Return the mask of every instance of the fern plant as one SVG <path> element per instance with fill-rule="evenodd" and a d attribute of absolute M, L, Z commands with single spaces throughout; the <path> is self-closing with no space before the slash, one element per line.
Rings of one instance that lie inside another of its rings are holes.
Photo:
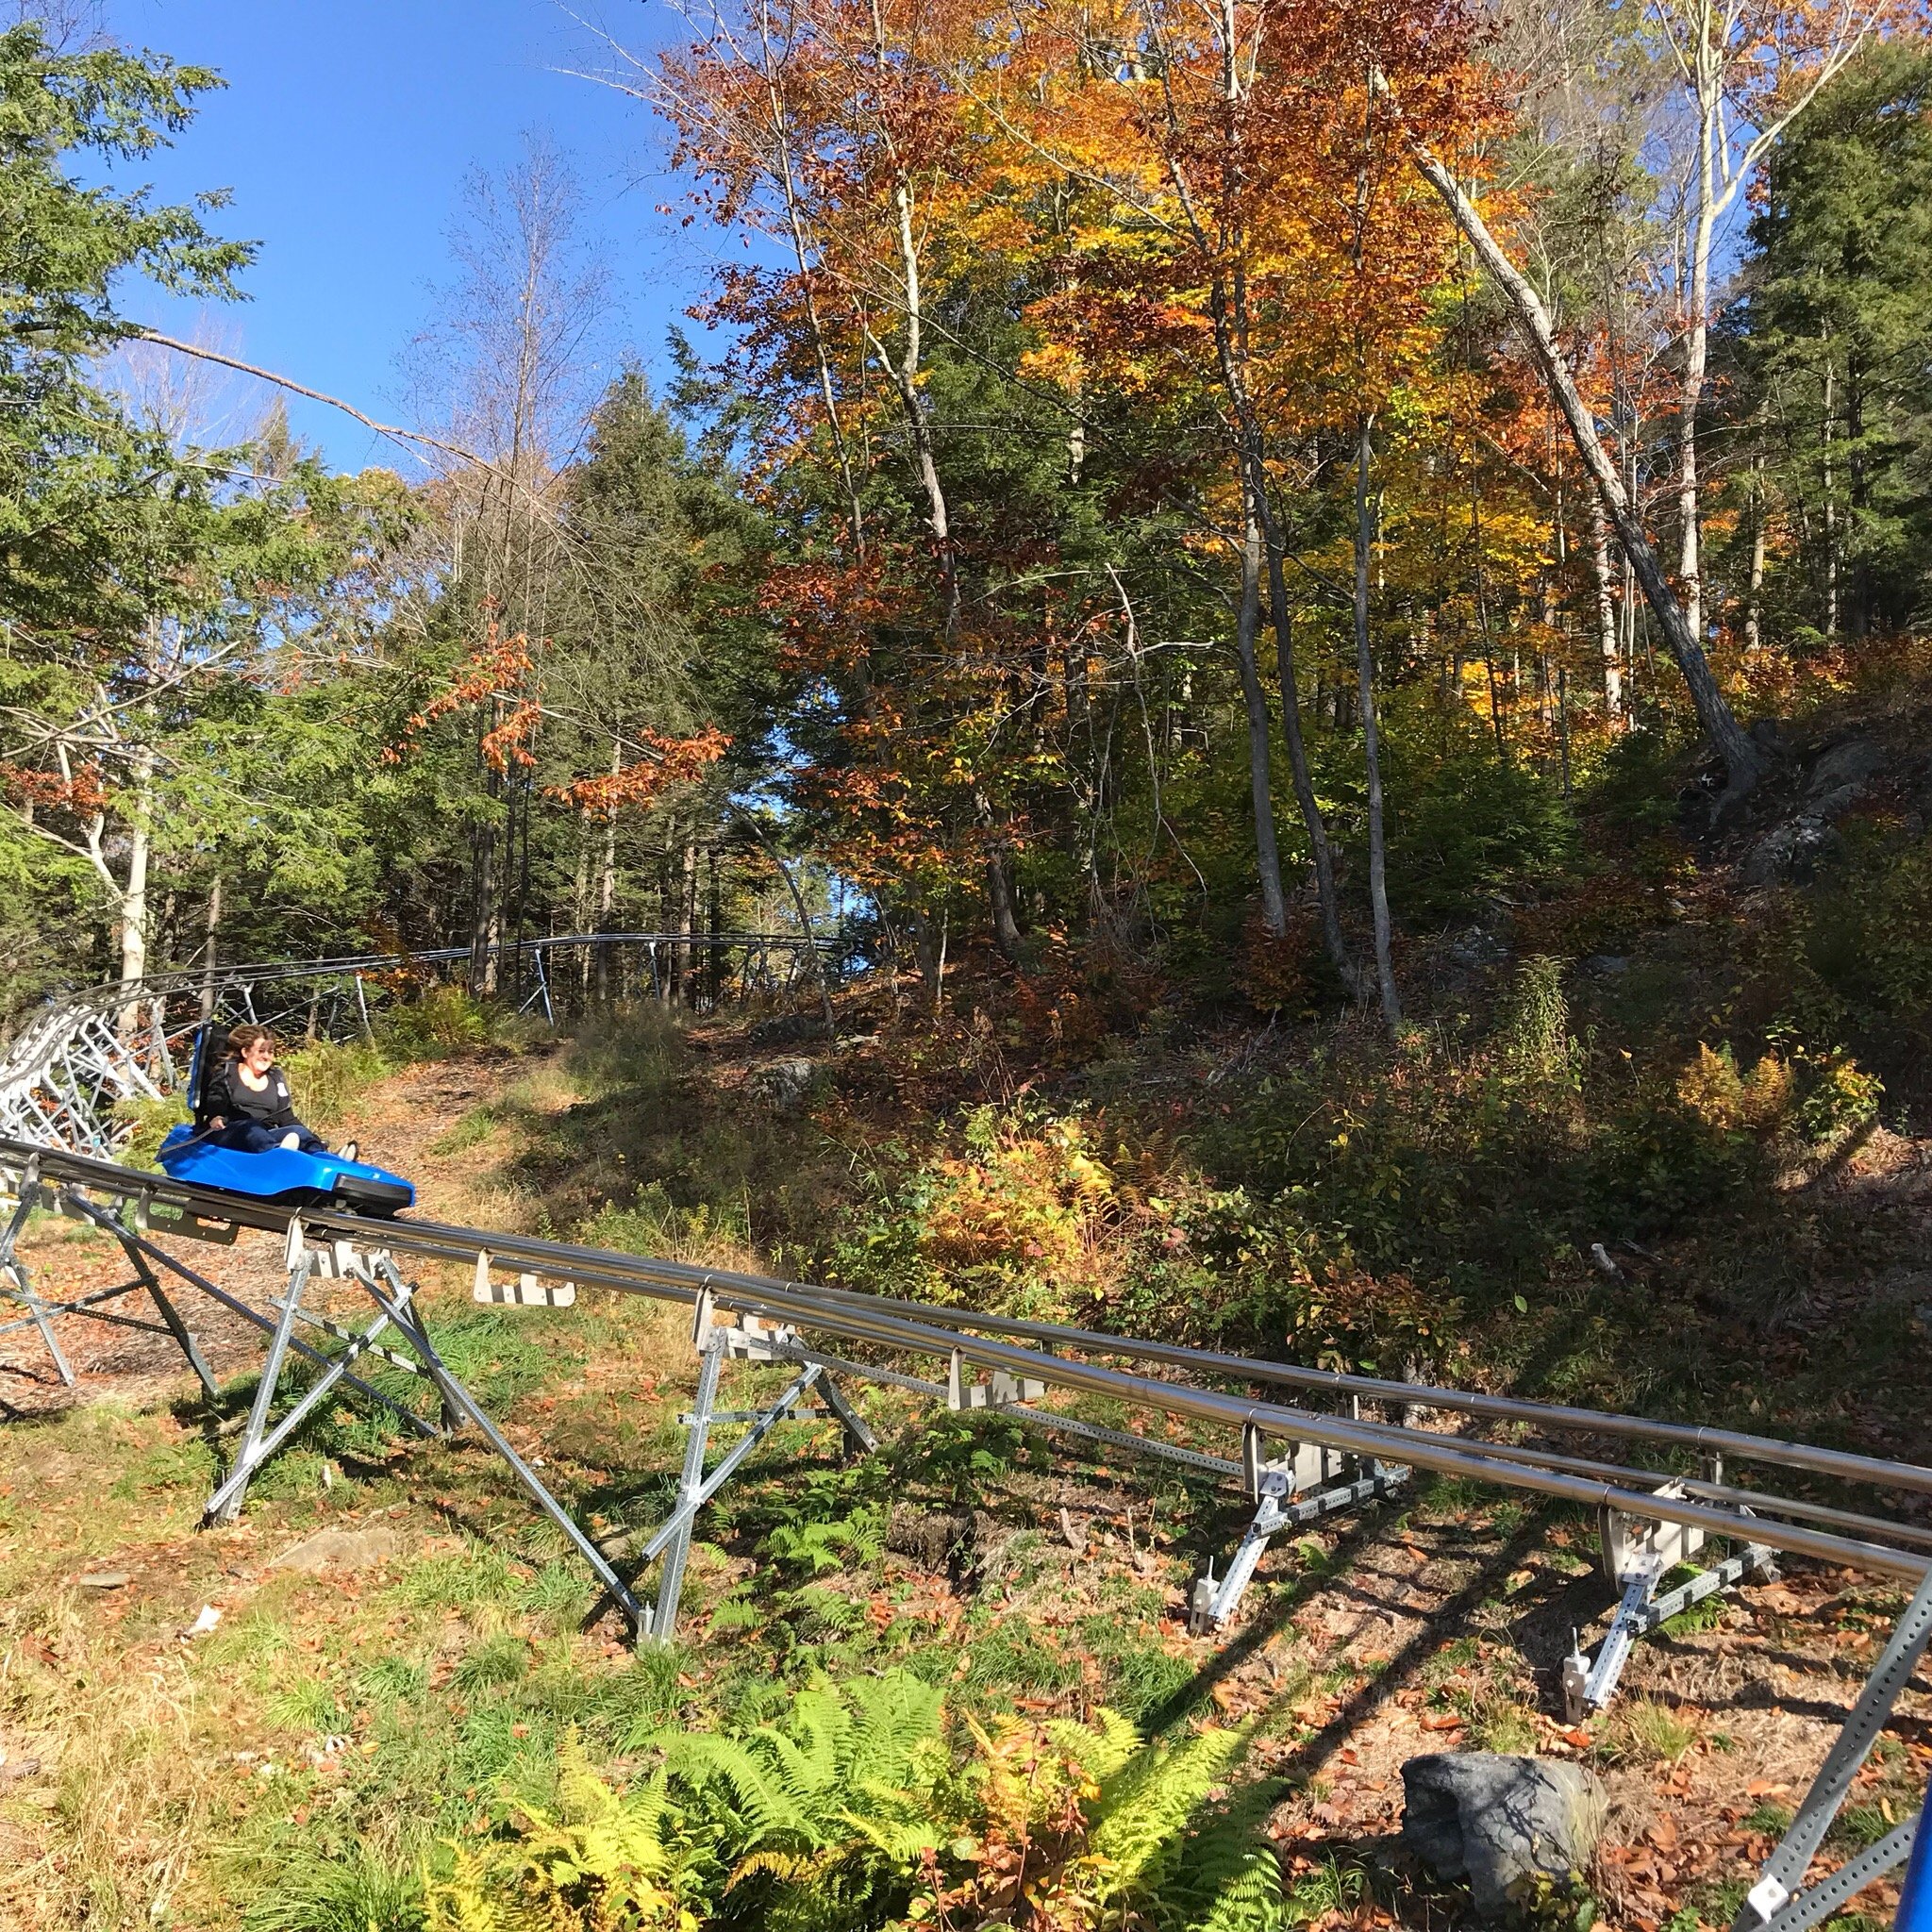
<path fill-rule="evenodd" d="M 975 1730 L 981 1752 L 974 1769 L 978 1831 L 952 1846 L 968 1874 L 956 1885 L 936 1887 L 916 1915 L 952 1932 L 999 1920 L 1029 1925 L 1039 1932 L 1106 1932 L 1114 1927 L 1155 1925 L 1184 1932 L 1276 1932 L 1286 1922 L 1278 1869 L 1260 1829 L 1277 1788 L 1252 1786 L 1232 1805 L 1219 1803 L 1224 1783 L 1245 1740 L 1241 1732 L 1208 1728 L 1172 1745 L 1148 1741 L 1118 1713 L 1102 1710 L 1091 1724 L 1008 1723 L 992 1735 Z"/>
<path fill-rule="evenodd" d="M 669 1807 L 662 1774 L 621 1796 L 591 1770 L 573 1731 L 560 1746 L 557 1804 L 553 1812 L 519 1803 L 520 1821 L 508 1834 L 473 1849 L 452 1841 L 453 1870 L 442 1881 L 425 1879 L 425 1904 L 428 1932 L 695 1932 L 700 1921 L 683 1904 L 679 1852 L 668 1833 Z"/>
<path fill-rule="evenodd" d="M 789 1565 L 809 1576 L 818 1576 L 850 1567 L 861 1567 L 875 1559 L 883 1546 L 885 1521 L 883 1510 L 863 1507 L 837 1519 L 805 1519 L 775 1524 L 764 1540 L 764 1552 L 780 1563 Z"/>
<path fill-rule="evenodd" d="M 838 1688 L 822 1680 L 798 1692 L 784 1722 L 732 1735 L 659 1733 L 660 1768 L 643 1786 L 621 1796 L 593 1773 L 573 1735 L 561 1748 L 557 1804 L 548 1810 L 519 1804 L 500 1836 L 480 1846 L 451 1845 L 451 1875 L 425 1885 L 428 1932 L 724 1932 L 738 1925 L 790 1932 L 961 1932 L 997 1924 L 1047 1932 L 1282 1932 L 1292 1917 L 1262 1827 L 1278 1788 L 1255 1784 L 1225 1793 L 1244 1734 L 1212 1727 L 1173 1742 L 1149 1742 L 1126 1718 L 1103 1709 L 1091 1723 L 1008 1721 L 990 1730 L 969 1721 L 963 1763 L 947 1747 L 941 1694 L 907 1671 Z"/>
<path fill-rule="evenodd" d="M 683 1734 L 666 1741 L 665 1775 L 689 1797 L 688 1815 L 713 1842 L 730 1872 L 719 1903 L 717 1924 L 756 1924 L 785 1932 L 882 1924 L 908 1897 L 914 1877 L 941 1840 L 938 1795 L 948 1766 L 941 1737 L 941 1694 L 907 1672 L 895 1672 L 841 1689 L 820 1683 L 799 1693 L 786 1726 L 767 1725 L 740 1738 Z"/>

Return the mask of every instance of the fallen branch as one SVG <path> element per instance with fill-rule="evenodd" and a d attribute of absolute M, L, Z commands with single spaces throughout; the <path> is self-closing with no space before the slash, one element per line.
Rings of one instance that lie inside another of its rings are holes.
<path fill-rule="evenodd" d="M 479 467 L 495 470 L 496 464 L 463 446 L 423 432 L 376 421 L 350 403 L 283 375 L 204 346 L 187 342 L 145 327 L 136 330 L 133 338 L 185 355 L 214 362 L 341 411 L 382 436 L 436 449 Z"/>

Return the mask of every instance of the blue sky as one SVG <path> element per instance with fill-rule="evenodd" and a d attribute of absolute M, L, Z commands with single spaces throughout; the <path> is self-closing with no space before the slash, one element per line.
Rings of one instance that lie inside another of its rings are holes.
<path fill-rule="evenodd" d="M 108 0 L 107 27 L 119 41 L 219 69 L 227 81 L 174 146 L 141 171 L 169 199 L 211 187 L 231 189 L 235 203 L 217 219 L 223 232 L 262 244 L 244 283 L 253 300 L 208 312 L 205 328 L 226 351 L 351 401 L 383 421 L 408 420 L 399 355 L 430 315 L 429 283 L 447 277 L 445 239 L 470 166 L 497 169 L 516 157 L 524 129 L 544 130 L 575 160 L 616 303 L 610 348 L 634 347 L 654 374 L 663 372 L 665 330 L 702 290 L 721 238 L 654 211 L 676 192 L 664 172 L 664 138 L 642 105 L 556 69 L 596 65 L 596 46 L 552 0 Z M 397 460 L 394 449 L 337 412 L 295 401 L 290 410 L 298 434 L 345 468 Z M 626 47 L 648 49 L 675 28 L 669 9 L 639 0 L 611 0 L 603 20 Z M 147 290 L 126 291 L 125 308 L 175 335 L 193 331 L 200 311 Z"/>

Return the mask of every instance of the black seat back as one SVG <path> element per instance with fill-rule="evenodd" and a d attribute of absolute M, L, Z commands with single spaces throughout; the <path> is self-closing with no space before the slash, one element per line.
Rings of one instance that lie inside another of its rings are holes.
<path fill-rule="evenodd" d="M 212 1023 L 204 1023 L 194 1033 L 187 1088 L 187 1100 L 192 1121 L 198 1128 L 207 1125 L 207 1092 L 214 1073 L 222 1059 L 217 1039 L 218 1027 Z"/>

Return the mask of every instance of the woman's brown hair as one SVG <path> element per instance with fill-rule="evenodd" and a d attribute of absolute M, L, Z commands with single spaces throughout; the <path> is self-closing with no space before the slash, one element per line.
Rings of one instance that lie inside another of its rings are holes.
<path fill-rule="evenodd" d="M 238 1060 L 258 1041 L 266 1041 L 273 1046 L 275 1038 L 270 1028 L 254 1023 L 244 1023 L 234 1027 L 227 1036 L 227 1058 Z"/>

